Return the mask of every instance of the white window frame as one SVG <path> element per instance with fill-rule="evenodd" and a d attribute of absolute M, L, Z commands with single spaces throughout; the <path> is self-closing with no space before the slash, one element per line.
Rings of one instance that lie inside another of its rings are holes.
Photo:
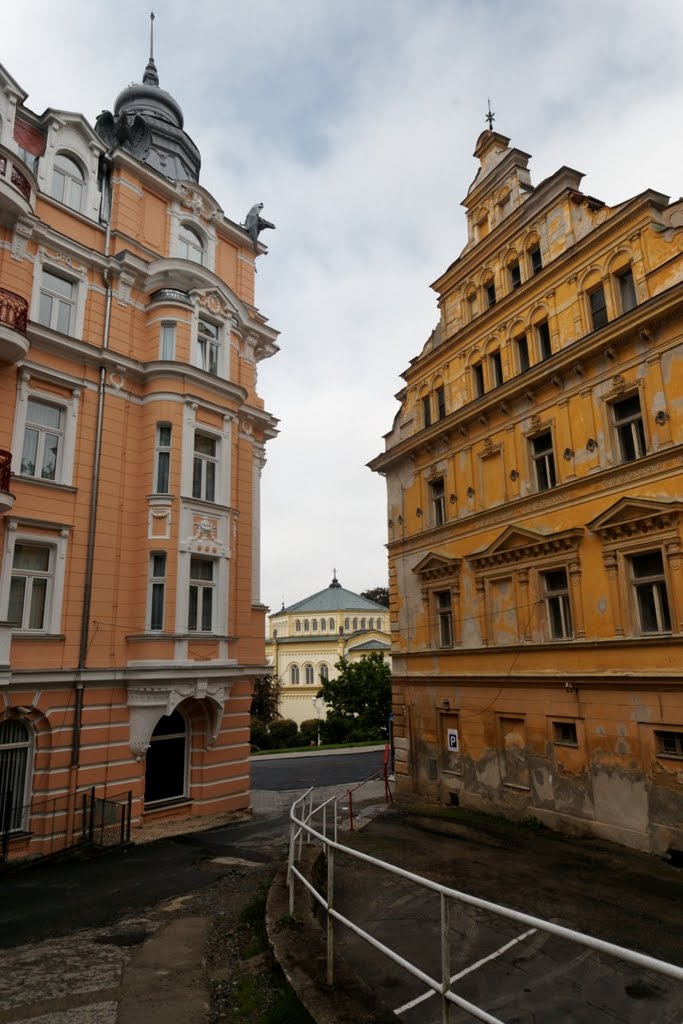
<path fill-rule="evenodd" d="M 72 485 L 73 477 L 76 436 L 81 391 L 73 388 L 70 399 L 29 385 L 33 377 L 27 371 L 21 375 L 17 391 L 17 397 L 12 445 L 12 471 L 18 477 L 47 485 Z M 55 480 L 48 480 L 38 476 L 22 476 L 21 465 L 28 414 L 28 399 L 59 407 L 64 411 L 62 446 Z M 39 384 L 40 380 L 35 378 L 35 383 Z"/>
<path fill-rule="evenodd" d="M 318 674 L 321 681 L 325 682 L 329 681 L 329 668 L 328 663 L 324 662 L 319 665 L 319 670 Z"/>
<path fill-rule="evenodd" d="M 209 635 L 217 632 L 216 627 L 218 597 L 218 563 L 217 559 L 191 553 L 188 565 L 187 614 L 186 626 L 188 634 L 193 636 L 199 634 Z M 210 580 L 192 576 L 192 560 L 197 560 L 212 566 L 212 576 Z M 203 627 L 203 605 L 205 592 L 211 592 L 211 625 L 208 629 Z M 197 587 L 197 625 L 193 629 L 190 625 L 190 590 Z"/>
<path fill-rule="evenodd" d="M 55 482 L 61 478 L 61 468 L 64 446 L 64 427 L 67 413 L 63 403 L 48 402 L 29 396 L 27 400 L 26 415 L 20 465 L 21 475 L 44 481 Z M 59 424 L 55 428 L 35 422 L 31 417 L 30 402 L 58 411 L 59 417 Z M 28 431 L 34 432 L 37 436 L 34 468 L 34 472 L 29 473 L 24 470 L 24 454 Z M 53 469 L 54 475 L 49 477 L 42 474 L 45 464 L 47 437 L 55 437 L 57 441 L 56 455 Z"/>
<path fill-rule="evenodd" d="M 540 493 L 551 490 L 558 485 L 559 481 L 555 456 L 554 438 L 552 428 L 549 426 L 527 438 L 528 448 L 532 470 L 534 491 Z M 546 436 L 550 436 L 550 447 L 540 452 L 535 452 L 535 442 Z M 542 487 L 538 468 L 543 465 L 548 482 L 547 486 Z M 549 470 L 552 465 L 552 474 Z"/>
<path fill-rule="evenodd" d="M 438 527 L 445 525 L 446 521 L 445 476 L 439 476 L 428 482 L 431 513 L 431 526 Z"/>
<path fill-rule="evenodd" d="M 571 606 L 569 574 L 565 566 L 556 566 L 542 569 L 540 574 L 543 588 L 543 594 L 546 606 L 546 616 L 547 632 L 549 640 L 569 640 L 574 638 L 574 630 Z M 564 572 L 564 587 L 553 589 L 549 586 L 548 575 L 558 572 Z M 555 634 L 552 627 L 553 617 L 551 613 L 551 606 L 556 608 L 560 622 L 560 634 Z"/>
<path fill-rule="evenodd" d="M 624 465 L 637 460 L 646 456 L 648 450 L 641 392 L 637 390 L 626 394 L 619 395 L 610 402 L 610 411 L 612 426 L 616 442 L 616 448 L 620 464 Z M 638 415 L 617 419 L 617 406 L 634 398 L 638 398 Z M 635 454 L 633 459 L 626 458 L 623 437 L 625 432 L 629 433 Z M 637 428 L 636 423 L 640 423 L 640 433 Z"/>
<path fill-rule="evenodd" d="M 30 810 L 29 806 L 32 788 L 32 780 L 34 772 L 35 746 L 35 732 L 31 723 L 22 718 L 14 719 L 5 717 L 1 723 L 17 721 L 27 730 L 28 737 L 26 741 L 19 741 L 0 743 L 0 756 L 3 751 L 26 750 L 26 756 L 24 768 L 22 792 L 14 803 L 15 814 L 20 810 L 20 815 L 15 825 L 10 821 L 9 833 L 16 833 L 24 831 L 28 828 Z M 5 810 L 0 805 L 0 812 Z"/>
<path fill-rule="evenodd" d="M 224 428 L 220 431 L 197 420 L 197 403 L 186 400 L 183 420 L 181 478 L 181 494 L 190 502 L 199 502 L 205 500 L 193 497 L 194 455 L 194 437 L 196 431 L 215 438 L 218 442 L 217 453 L 217 469 L 215 495 L 214 500 L 211 504 L 229 507 L 230 503 L 231 457 L 231 437 L 233 418 L 229 412 L 223 415 Z"/>
<path fill-rule="evenodd" d="M 62 530 L 59 535 L 43 533 L 34 533 L 24 530 L 16 519 L 8 519 L 7 525 L 4 556 L 0 581 L 0 618 L 7 621 L 14 559 L 15 545 L 20 544 L 35 545 L 50 548 L 50 558 L 49 581 L 47 589 L 45 615 L 43 628 L 39 630 L 16 629 L 12 631 L 24 635 L 57 635 L 61 633 L 61 618 L 64 587 L 68 530 Z"/>
<path fill-rule="evenodd" d="M 146 630 L 154 634 L 164 633 L 166 611 L 166 584 L 167 578 L 168 556 L 166 551 L 150 552 L 149 565 L 147 610 L 146 623 Z M 161 588 L 161 626 L 155 626 L 152 619 L 154 604 L 154 596 L 156 588 Z M 163 556 L 163 576 L 155 575 L 155 560 Z"/>
<path fill-rule="evenodd" d="M 673 629 L 673 610 L 667 573 L 665 555 L 661 547 L 657 546 L 644 550 L 632 551 L 626 556 L 632 602 L 633 615 L 637 634 L 641 636 L 655 636 L 671 634 Z M 657 625 L 657 630 L 644 630 L 638 591 L 647 587 L 651 588 Z M 662 564 L 662 573 L 649 576 L 636 576 L 634 569 L 634 559 L 653 554 L 659 554 Z M 662 589 L 666 606 L 666 616 L 670 622 L 666 626 L 662 598 Z"/>
<path fill-rule="evenodd" d="M 455 643 L 453 613 L 453 599 L 452 590 L 447 589 L 434 591 L 434 602 L 437 646 L 441 649 L 448 649 L 454 647 Z M 440 599 L 445 596 L 449 599 L 447 605 Z"/>
<path fill-rule="evenodd" d="M 171 361 L 175 360 L 176 339 L 176 321 L 163 321 L 160 327 L 159 359 L 163 361 Z"/>
<path fill-rule="evenodd" d="M 289 678 L 289 685 L 300 685 L 300 673 L 299 666 L 295 663 L 291 663 L 288 670 Z"/>
<path fill-rule="evenodd" d="M 55 272 L 50 268 L 43 268 L 41 273 L 40 298 L 37 321 L 43 326 L 67 336 L 72 336 L 76 321 L 78 283 L 70 277 Z M 71 288 L 71 296 L 66 296 L 53 286 L 53 281 L 60 281 L 67 285 Z M 50 315 L 46 320 L 42 318 L 42 307 L 45 296 L 50 300 Z M 60 314 L 63 308 L 68 310 L 68 321 L 65 329 L 60 323 Z"/>
<path fill-rule="evenodd" d="M 197 427 L 194 433 L 192 459 L 192 499 L 215 503 L 220 490 L 221 440 L 213 433 Z M 212 441 L 215 446 L 215 455 L 210 455 L 197 451 L 195 446 L 198 435 Z M 207 497 L 208 466 L 213 466 L 213 497 Z M 195 468 L 198 462 L 200 466 L 200 494 L 194 494 Z"/>
<path fill-rule="evenodd" d="M 198 315 L 197 319 L 194 342 L 195 350 L 194 365 L 213 376 L 219 377 L 223 376 L 224 349 L 221 325 L 204 315 Z M 201 324 L 205 324 L 216 332 L 213 338 L 210 333 L 201 334 Z M 211 350 L 215 348 L 215 364 L 211 357 Z M 214 364 L 216 369 L 211 369 Z"/>
<path fill-rule="evenodd" d="M 50 290 L 43 287 L 43 270 L 72 283 L 75 288 L 73 300 L 73 309 L 69 331 L 67 336 L 78 340 L 83 338 L 84 321 L 87 292 L 87 269 L 83 266 L 78 266 L 70 259 L 67 267 L 57 258 L 50 257 L 46 250 L 40 248 L 35 259 L 35 272 L 33 276 L 33 286 L 30 319 L 46 329 L 57 329 L 40 324 L 40 315 L 41 293 Z"/>
<path fill-rule="evenodd" d="M 158 421 L 155 426 L 155 442 L 153 492 L 155 494 L 170 494 L 171 468 L 173 437 L 173 425 L 166 421 Z M 160 458 L 163 454 L 168 456 L 168 488 L 165 490 L 158 490 L 159 483 Z M 162 428 L 167 428 L 170 432 L 170 437 L 168 445 L 162 443 L 160 437 L 160 432 Z"/>
<path fill-rule="evenodd" d="M 192 224 L 185 222 L 181 222 L 178 231 L 178 254 L 179 258 L 187 260 L 203 267 L 207 267 L 207 241 L 203 233 Z M 196 258 L 192 253 L 200 254 L 200 259 Z"/>
<path fill-rule="evenodd" d="M 67 151 L 61 150 L 54 155 L 52 170 L 50 195 L 53 199 L 76 213 L 82 213 L 87 195 L 87 185 L 86 176 L 78 160 Z M 76 168 L 79 173 L 75 175 L 72 169 L 57 165 L 61 156 Z M 55 194 L 57 175 L 62 176 L 61 198 Z M 72 193 L 74 189 L 74 182 L 78 189 L 78 203 L 72 202 Z"/>

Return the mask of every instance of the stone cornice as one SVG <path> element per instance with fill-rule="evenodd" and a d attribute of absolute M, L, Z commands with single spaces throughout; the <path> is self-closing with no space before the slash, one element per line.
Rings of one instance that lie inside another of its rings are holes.
<path fill-rule="evenodd" d="M 525 543 L 506 549 L 480 552 L 467 556 L 467 560 L 478 573 L 502 566 L 527 564 L 540 559 L 546 559 L 555 555 L 563 555 L 577 551 L 584 533 L 583 529 L 578 528 L 559 533 L 551 534 L 546 537 L 539 537 L 536 541 L 529 537 Z"/>

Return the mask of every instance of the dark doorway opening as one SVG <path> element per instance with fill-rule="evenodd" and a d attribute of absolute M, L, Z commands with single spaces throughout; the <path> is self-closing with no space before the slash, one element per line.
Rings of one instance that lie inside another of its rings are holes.
<path fill-rule="evenodd" d="M 170 716 L 164 715 L 157 724 L 154 730 L 146 757 L 145 788 L 145 804 L 181 799 L 186 796 L 187 724 L 182 714 L 177 709 Z"/>

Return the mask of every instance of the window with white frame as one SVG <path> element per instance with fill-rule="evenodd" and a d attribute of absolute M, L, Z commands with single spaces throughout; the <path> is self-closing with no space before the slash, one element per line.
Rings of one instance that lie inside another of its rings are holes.
<path fill-rule="evenodd" d="M 164 617 L 167 556 L 165 552 L 155 552 L 150 555 L 149 574 L 149 629 L 153 631 L 162 631 L 164 627 Z"/>
<path fill-rule="evenodd" d="M 61 460 L 64 442 L 64 431 L 65 409 L 61 406 L 30 397 L 27 404 L 20 469 L 21 475 L 36 477 L 45 480 L 57 481 L 61 475 Z"/>
<path fill-rule="evenodd" d="M 614 426 L 617 436 L 621 461 L 627 462 L 642 458 L 646 453 L 645 435 L 639 393 L 635 393 L 612 403 L 612 410 Z"/>
<path fill-rule="evenodd" d="M 17 630 L 24 631 L 45 632 L 49 624 L 49 603 L 51 599 L 54 576 L 54 549 L 49 545 L 17 541 L 14 548 L 7 619 Z"/>
<path fill-rule="evenodd" d="M 77 283 L 43 268 L 41 278 L 38 317 L 38 323 L 64 334 L 72 334 L 75 327 L 76 321 Z"/>
<path fill-rule="evenodd" d="M 295 632 L 301 632 L 301 620 L 297 619 L 296 621 L 295 619 Z"/>
<path fill-rule="evenodd" d="M 219 375 L 220 353 L 219 328 L 209 321 L 200 317 L 198 322 L 197 341 L 197 364 L 200 368 L 213 375 Z"/>
<path fill-rule="evenodd" d="M 296 664 L 291 664 L 290 669 L 290 685 L 298 685 L 300 681 L 300 677 L 299 668 Z"/>
<path fill-rule="evenodd" d="M 634 280 L 631 266 L 629 265 L 615 275 L 619 291 L 619 296 L 622 313 L 626 313 L 637 306 L 637 299 Z"/>
<path fill-rule="evenodd" d="M 546 608 L 548 633 L 551 639 L 572 639 L 573 633 L 568 581 L 566 569 L 560 568 L 541 573 Z"/>
<path fill-rule="evenodd" d="M 175 359 L 176 324 L 172 322 L 167 323 L 162 323 L 160 335 L 160 359 L 166 361 L 170 361 Z"/>
<path fill-rule="evenodd" d="M 329 631 L 332 632 L 335 630 L 335 621 L 332 617 L 331 619 L 330 617 L 328 625 L 329 627 Z"/>
<path fill-rule="evenodd" d="M 453 628 L 452 597 L 450 589 L 443 591 L 435 591 L 434 597 L 436 616 L 436 637 L 437 643 L 440 648 L 445 648 L 453 646 Z"/>
<path fill-rule="evenodd" d="M 31 771 L 32 736 L 28 726 L 24 722 L 17 719 L 6 719 L 0 723 L 0 826 L 12 833 L 26 829 L 28 817 L 27 798 L 30 791 L 28 783 Z"/>
<path fill-rule="evenodd" d="M 360 622 L 360 627 L 363 631 L 366 627 L 366 619 L 363 617 Z"/>
<path fill-rule="evenodd" d="M 170 490 L 170 472 L 172 429 L 171 423 L 158 423 L 156 427 L 155 470 L 155 494 L 167 494 Z"/>
<path fill-rule="evenodd" d="M 76 212 L 82 212 L 85 193 L 85 181 L 83 172 L 77 162 L 64 153 L 57 153 L 54 159 L 54 164 L 51 193 L 53 198 Z"/>
<path fill-rule="evenodd" d="M 314 669 L 312 664 L 306 664 L 304 669 L 305 673 L 305 682 L 307 685 L 311 685 L 315 682 Z"/>
<path fill-rule="evenodd" d="M 663 560 L 661 550 L 654 550 L 630 556 L 629 560 L 632 588 L 634 596 L 638 631 L 642 634 L 653 634 L 671 631 L 671 618 Z"/>
<path fill-rule="evenodd" d="M 215 501 L 219 443 L 218 438 L 196 431 L 194 437 L 194 451 L 192 493 L 192 497 L 212 502 Z"/>
<path fill-rule="evenodd" d="M 321 682 L 327 682 L 329 679 L 329 667 L 326 663 L 322 663 L 319 668 L 319 674 Z"/>
<path fill-rule="evenodd" d="M 531 439 L 530 443 L 531 449 L 531 456 L 535 473 L 537 490 L 541 491 L 555 486 L 557 482 L 552 438 L 552 434 L 549 430 Z"/>
<path fill-rule="evenodd" d="M 200 235 L 187 225 L 181 225 L 179 232 L 179 245 L 178 249 L 180 257 L 192 261 L 201 265 L 205 265 L 205 245 Z"/>
<path fill-rule="evenodd" d="M 215 563 L 212 559 L 208 559 L 196 556 L 192 556 L 190 560 L 190 574 L 188 620 L 188 631 L 212 632 L 213 628 L 214 597 L 216 582 L 214 577 Z"/>

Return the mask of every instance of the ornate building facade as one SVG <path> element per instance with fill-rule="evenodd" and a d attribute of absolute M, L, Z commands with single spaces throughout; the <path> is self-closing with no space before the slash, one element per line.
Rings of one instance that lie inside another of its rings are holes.
<path fill-rule="evenodd" d="M 181 107 L 162 89 L 151 58 L 141 83 L 126 88 L 93 128 L 83 116 L 50 108 L 39 116 L 26 105 L 27 93 L 0 67 L 0 446 L 5 450 L 0 492 L 2 559 L 0 567 L 0 801 L 11 854 L 41 852 L 40 820 L 51 806 L 55 828 L 69 842 L 81 793 L 95 789 L 98 798 L 132 793 L 133 824 L 167 815 L 198 815 L 249 807 L 249 706 L 254 677 L 265 672 L 264 611 L 259 592 L 259 482 L 266 441 L 277 432 L 256 391 L 256 363 L 277 352 L 276 333 L 254 304 L 255 259 L 265 251 L 199 183 L 199 151 L 184 130 Z"/>
<path fill-rule="evenodd" d="M 551 826 L 599 835 L 649 851 L 683 850 L 683 575 L 681 571 L 683 447 L 683 204 L 650 189 L 612 208 L 580 190 L 581 174 L 565 166 L 535 187 L 528 171 L 529 156 L 489 129 L 477 141 L 478 172 L 465 198 L 468 240 L 463 252 L 433 285 L 439 297 L 440 321 L 406 374 L 401 407 L 383 452 L 370 465 L 387 478 L 397 789 L 471 807 L 534 816 Z"/>
<path fill-rule="evenodd" d="M 337 678 L 336 664 L 342 657 L 350 661 L 358 661 L 365 655 L 375 652 L 382 653 L 386 661 L 390 661 L 389 608 L 341 587 L 335 573 L 331 584 L 325 589 L 268 616 L 269 632 L 266 642 L 266 653 L 273 674 L 281 683 L 280 712 L 283 718 L 300 722 L 326 716 L 324 705 L 312 703 L 323 679 Z"/>

